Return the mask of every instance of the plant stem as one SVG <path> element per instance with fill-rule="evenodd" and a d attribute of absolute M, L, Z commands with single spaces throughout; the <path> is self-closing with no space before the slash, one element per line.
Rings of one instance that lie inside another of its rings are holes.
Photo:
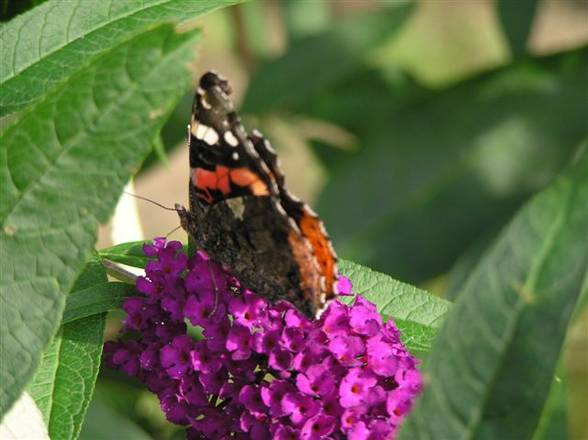
<path fill-rule="evenodd" d="M 109 260 L 102 259 L 102 265 L 106 268 L 107 274 L 120 281 L 131 284 L 135 284 L 138 276 L 131 272 L 126 270 L 120 266 Z"/>

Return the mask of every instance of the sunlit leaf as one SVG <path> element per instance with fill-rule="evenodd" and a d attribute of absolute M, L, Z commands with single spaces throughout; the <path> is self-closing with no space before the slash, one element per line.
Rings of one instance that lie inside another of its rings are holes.
<path fill-rule="evenodd" d="M 193 60 L 198 33 L 194 31 L 178 34 L 172 25 L 160 25 L 94 59 L 75 75 L 12 123 L 0 136 L 0 197 L 2 280 L 1 336 L 3 359 L 0 369 L 0 414 L 5 412 L 31 377 L 38 362 L 40 353 L 47 345 L 59 326 L 67 292 L 92 251 L 98 224 L 107 220 L 125 183 L 150 150 L 152 141 L 169 112 L 191 83 L 191 76 L 186 65 Z"/>
<path fill-rule="evenodd" d="M 86 411 L 91 400 L 95 382 L 99 370 L 102 351 L 105 320 L 105 313 L 100 313 L 63 326 L 44 352 L 39 366 L 32 381 L 28 386 L 28 390 L 41 410 L 51 438 L 74 439 L 78 437 Z M 73 287 L 71 295 L 100 284 L 106 282 L 106 273 L 100 261 L 93 259 L 85 268 Z"/>

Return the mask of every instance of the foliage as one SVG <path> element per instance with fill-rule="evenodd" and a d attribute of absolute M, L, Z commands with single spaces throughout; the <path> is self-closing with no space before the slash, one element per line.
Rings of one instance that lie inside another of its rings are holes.
<path fill-rule="evenodd" d="M 426 371 L 431 381 L 403 433 L 406 438 L 464 437 L 499 438 L 510 436 L 517 438 L 530 438 L 537 425 L 548 394 L 568 325 L 578 300 L 584 280 L 588 274 L 588 250 L 586 234 L 588 230 L 588 151 L 585 147 L 572 167 L 546 189 L 524 206 L 483 256 L 464 284 L 463 290 L 430 354 Z"/>
<path fill-rule="evenodd" d="M 91 399 L 100 364 L 106 313 L 94 313 L 74 322 L 64 323 L 45 351 L 32 381 L 28 386 L 28 390 L 41 410 L 51 438 L 76 438 L 79 434 L 85 414 Z M 99 259 L 93 258 L 86 266 L 74 285 L 70 297 L 82 292 L 90 286 L 99 286 L 107 281 L 106 272 Z"/>
<path fill-rule="evenodd" d="M 287 49 L 271 59 L 265 5 L 255 1 L 230 10 L 243 63 L 253 67 L 242 109 L 259 122 L 279 151 L 306 145 L 326 177 L 316 204 L 341 258 L 340 269 L 387 320 L 392 318 L 413 354 L 423 360 L 426 389 L 401 432 L 401 438 L 564 438 L 579 429 L 569 426 L 568 392 L 574 393 L 574 378 L 561 355 L 566 333 L 588 298 L 588 134 L 586 130 L 588 47 L 562 49 L 547 56 L 528 53 L 542 4 L 535 0 L 496 2 L 495 13 L 509 57 L 434 88 L 393 57 L 396 43 L 424 6 L 392 2 L 339 20 L 327 3 L 281 2 Z M 136 384 L 104 371 L 109 380 L 97 383 L 108 392 L 93 399 L 108 312 L 118 310 L 135 289 L 123 280 L 108 281 L 104 261 L 144 268 L 149 260 L 142 252 L 143 242 L 126 243 L 96 251 L 97 226 L 108 221 L 125 184 L 152 151 L 159 156 L 182 137 L 201 32 L 189 23 L 207 12 L 240 2 L 236 0 L 146 0 L 142 2 L 100 2 L 47 0 L 0 2 L 3 24 L 0 30 L 3 55 L 0 65 L 0 223 L 1 286 L 0 333 L 0 418 L 23 396 L 32 396 L 52 438 L 93 438 L 100 432 L 132 438 L 169 438 L 180 435 L 156 417 L 157 402 L 143 399 Z M 289 136 L 271 137 L 275 121 L 287 121 Z M 444 294 L 445 300 L 426 292 L 428 287 Z"/>
<path fill-rule="evenodd" d="M 192 81 L 187 66 L 194 56 L 194 45 L 199 36 L 197 29 L 179 34 L 172 23 L 161 23 L 167 18 L 183 18 L 181 2 L 147 2 L 131 11 L 113 10 L 110 15 L 93 14 L 86 20 L 74 2 L 46 2 L 0 28 L 3 47 L 8 56 L 2 58 L 1 71 L 3 112 L 22 110 L 3 122 L 0 153 L 2 204 L 0 210 L 2 225 L 0 240 L 2 256 L 2 355 L 0 413 L 5 413 L 31 378 L 38 364 L 41 353 L 49 344 L 59 325 L 66 297 L 93 248 L 98 223 L 107 220 L 125 183 L 147 153 L 165 118 Z M 187 16 L 193 16 L 223 4 L 219 1 L 203 3 Z M 47 33 L 41 33 L 33 23 L 43 23 Z M 159 7 L 167 7 L 168 15 L 157 13 Z"/>

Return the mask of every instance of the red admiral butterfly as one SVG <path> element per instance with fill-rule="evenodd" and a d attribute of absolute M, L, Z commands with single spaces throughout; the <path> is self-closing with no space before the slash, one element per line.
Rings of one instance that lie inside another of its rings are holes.
<path fill-rule="evenodd" d="M 314 316 L 337 292 L 336 256 L 322 222 L 309 206 L 292 195 L 285 187 L 284 176 L 280 169 L 277 156 L 267 140 L 256 129 L 247 134 L 229 97 L 231 90 L 227 80 L 213 72 L 208 72 L 201 77 L 193 106 L 192 117 L 188 129 L 191 176 L 189 184 L 190 210 L 177 206 L 183 228 L 187 231 L 197 248 L 205 250 L 211 258 L 225 266 L 249 288 L 272 301 L 287 299 L 308 316 Z"/>

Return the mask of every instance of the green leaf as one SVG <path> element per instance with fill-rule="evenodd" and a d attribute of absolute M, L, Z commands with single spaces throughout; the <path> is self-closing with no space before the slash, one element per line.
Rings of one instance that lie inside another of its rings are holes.
<path fill-rule="evenodd" d="M 51 438 L 74 439 L 78 437 L 86 410 L 90 402 L 99 368 L 102 350 L 105 321 L 105 314 L 101 313 L 63 326 L 44 353 L 40 364 L 28 389 L 42 413 Z M 104 283 L 107 279 L 105 270 L 99 260 L 93 259 L 86 267 L 76 282 L 72 294 L 90 289 L 98 283 Z"/>
<path fill-rule="evenodd" d="M 124 243 L 107 248 L 98 251 L 101 258 L 109 260 L 118 263 L 139 268 L 144 268 L 148 262 L 153 260 L 153 258 L 146 256 L 143 252 L 143 245 L 152 242 L 149 240 L 146 241 L 137 241 Z M 184 243 L 183 251 L 188 254 L 188 245 Z"/>
<path fill-rule="evenodd" d="M 303 2 L 295 0 L 286 0 L 283 4 L 283 13 L 290 42 L 325 31 L 331 23 L 331 11 L 333 4 L 329 2 Z"/>
<path fill-rule="evenodd" d="M 394 323 L 401 333 L 401 340 L 413 355 L 423 360 L 425 360 L 432 347 L 438 332 L 438 328 L 400 319 L 394 319 Z M 387 321 L 390 317 L 383 315 L 383 318 Z"/>
<path fill-rule="evenodd" d="M 325 222 L 339 255 L 410 282 L 422 282 L 448 270 L 463 251 L 482 237 L 500 228 L 525 200 L 548 183 L 569 160 L 575 147 L 586 137 L 586 123 L 588 84 L 585 80 L 585 72 L 588 68 L 588 50 L 584 48 L 553 56 L 522 61 L 475 77 L 442 91 L 426 93 L 416 89 L 417 98 L 405 99 L 405 105 L 399 106 L 395 88 L 378 87 L 378 92 L 356 80 L 357 87 L 346 93 L 343 86 L 309 107 L 312 116 L 343 123 L 360 138 L 361 150 L 338 156 L 330 170 L 330 178 L 319 199 L 317 209 Z"/>
<path fill-rule="evenodd" d="M 130 242 L 124 243 L 107 248 L 98 251 L 101 258 L 107 259 L 114 262 L 140 268 L 144 268 L 147 263 L 153 259 L 146 256 L 143 252 L 143 246 L 147 241 L 136 241 L 134 242 Z"/>
<path fill-rule="evenodd" d="M 567 425 L 568 421 L 567 414 L 568 383 L 566 370 L 561 360 L 550 388 L 549 396 L 544 407 L 538 427 L 533 436 L 533 440 L 565 440 L 569 437 Z"/>
<path fill-rule="evenodd" d="M 63 315 L 62 324 L 66 324 L 78 320 L 110 311 L 120 309 L 125 299 L 136 294 L 135 287 L 130 284 L 119 282 L 104 282 L 82 290 L 73 292 L 67 297 L 67 301 Z"/>
<path fill-rule="evenodd" d="M 499 19 L 513 55 L 518 57 L 526 54 L 527 44 L 539 2 L 539 0 L 517 0 L 516 2 L 511 0 L 498 0 L 496 5 Z"/>
<path fill-rule="evenodd" d="M 461 254 L 451 269 L 447 276 L 447 285 L 444 292 L 443 297 L 451 301 L 455 301 L 458 294 L 462 289 L 470 274 L 477 264 L 488 247 L 495 239 L 499 231 L 491 231 L 491 233 L 483 236 Z"/>
<path fill-rule="evenodd" d="M 162 138 L 158 135 L 153 142 L 153 152 L 156 156 L 160 163 L 166 166 L 169 166 L 169 161 L 164 144 Z"/>
<path fill-rule="evenodd" d="M 8 21 L 14 17 L 42 3 L 47 0 L 0 0 L 0 22 L 4 22 Z"/>
<path fill-rule="evenodd" d="M 141 32 L 149 25 L 167 20 L 188 20 L 223 6 L 234 4 L 238 0 L 165 0 L 123 1 L 51 0 L 32 10 L 15 18 L 0 29 L 0 39 L 3 54 L 0 64 L 0 83 L 2 90 L 0 97 L 0 116 L 33 104 L 54 88 L 67 81 L 70 76 L 115 45 Z"/>
<path fill-rule="evenodd" d="M 521 209 L 472 273 L 440 332 L 429 355 L 425 372 L 429 382 L 416 407 L 403 426 L 400 439 L 467 438 L 495 439 L 500 438 L 530 438 L 536 428 L 550 388 L 566 331 L 588 269 L 588 147 L 574 165 L 548 188 L 535 197 Z"/>
<path fill-rule="evenodd" d="M 263 113 L 277 108 L 301 106 L 312 95 L 350 76 L 364 64 L 370 49 L 396 33 L 412 11 L 412 5 L 401 5 L 386 8 L 375 13 L 368 13 L 339 22 L 329 29 L 326 33 L 302 39 L 293 45 L 283 57 L 273 60 L 262 66 L 253 78 L 244 99 L 243 108 L 245 112 Z M 326 68 L 317 69 L 318 65 Z"/>
<path fill-rule="evenodd" d="M 153 440 L 150 436 L 135 423 L 112 408 L 106 402 L 101 399 L 94 399 L 88 410 L 88 414 L 80 436 L 80 440 L 113 439 L 138 440 Z"/>
<path fill-rule="evenodd" d="M 338 265 L 340 273 L 348 277 L 352 281 L 354 294 L 360 294 L 375 304 L 385 319 L 392 318 L 402 333 L 402 339 L 409 349 L 421 357 L 429 350 L 436 335 L 437 331 L 450 307 L 450 303 L 415 287 L 396 280 L 386 275 L 349 261 L 341 260 Z M 353 301 L 353 297 L 340 297 L 342 301 L 349 303 Z"/>
<path fill-rule="evenodd" d="M 191 83 L 187 65 L 194 57 L 194 46 L 198 34 L 194 31 L 178 34 L 172 25 L 162 25 L 126 42 L 95 60 L 24 114 L 0 135 L 0 209 L 0 249 L 2 262 L 1 323 L 0 329 L 3 359 L 0 369 L 0 414 L 4 414 L 33 374 L 40 355 L 59 326 L 67 292 L 92 251 L 98 223 L 107 221 L 125 183 L 150 150 L 152 141 L 169 112 Z"/>

